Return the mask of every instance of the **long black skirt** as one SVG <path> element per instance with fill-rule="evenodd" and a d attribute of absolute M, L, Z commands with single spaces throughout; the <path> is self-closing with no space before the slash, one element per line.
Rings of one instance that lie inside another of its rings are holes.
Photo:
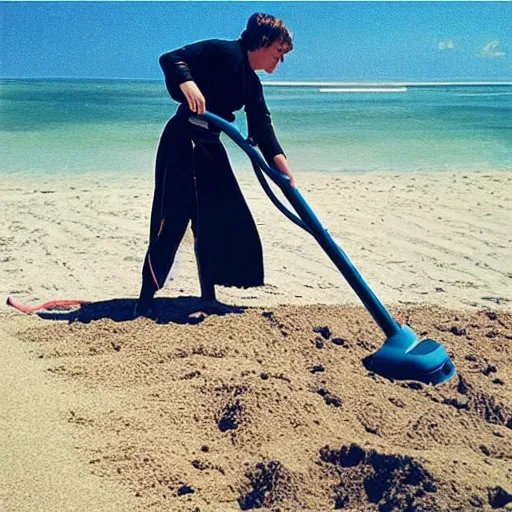
<path fill-rule="evenodd" d="M 236 180 L 227 155 L 217 133 L 191 125 L 184 116 L 177 115 L 168 122 L 162 134 L 157 153 L 155 173 L 155 186 L 151 217 L 149 244 L 143 268 L 143 288 L 156 290 L 163 287 L 173 264 L 176 253 L 189 222 L 192 226 L 201 287 L 211 287 L 215 284 L 227 286 L 250 287 L 263 285 L 264 277 L 262 247 L 255 223 Z"/>

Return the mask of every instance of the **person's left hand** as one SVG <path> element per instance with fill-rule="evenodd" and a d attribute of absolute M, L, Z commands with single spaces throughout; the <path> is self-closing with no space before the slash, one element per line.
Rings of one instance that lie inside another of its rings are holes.
<path fill-rule="evenodd" d="M 295 188 L 295 180 L 293 175 L 288 165 L 286 158 L 283 154 L 279 154 L 281 155 L 276 155 L 274 158 L 274 162 L 276 165 L 279 171 L 287 176 L 290 180 L 290 182 L 291 186 Z"/>

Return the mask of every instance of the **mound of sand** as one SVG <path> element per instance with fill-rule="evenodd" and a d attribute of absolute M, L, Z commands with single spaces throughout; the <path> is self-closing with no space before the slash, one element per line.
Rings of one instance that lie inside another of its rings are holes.
<path fill-rule="evenodd" d="M 458 312 L 428 306 L 394 311 L 420 335 L 442 341 L 457 368 L 457 376 L 438 388 L 408 381 L 390 381 L 366 370 L 361 361 L 383 344 L 383 336 L 363 308 L 332 306 L 286 306 L 271 308 L 229 308 L 203 312 L 193 298 L 159 299 L 156 318 L 129 320 L 133 301 L 113 301 L 83 306 L 77 313 L 61 312 L 40 315 L 52 322 L 34 318 L 17 336 L 27 342 L 34 356 L 44 361 L 48 371 L 79 396 L 88 396 L 90 400 L 68 410 L 65 419 L 74 426 L 77 446 L 86 466 L 95 474 L 123 484 L 137 499 L 140 510 L 223 512 L 258 509 L 271 511 L 378 510 L 422 511 L 487 510 L 510 506 L 512 499 L 512 376 L 511 363 L 512 312 L 486 310 Z"/>

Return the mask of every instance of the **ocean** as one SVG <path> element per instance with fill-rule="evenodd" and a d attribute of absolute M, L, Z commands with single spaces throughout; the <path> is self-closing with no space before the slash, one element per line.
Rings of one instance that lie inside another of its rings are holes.
<path fill-rule="evenodd" d="M 367 92 L 348 87 L 309 86 L 286 84 L 265 87 L 265 94 L 276 132 L 293 171 L 366 172 L 376 171 L 411 172 L 452 170 L 477 171 L 512 170 L 512 85 L 433 85 L 396 87 Z M 159 136 L 167 120 L 173 115 L 176 105 L 168 95 L 163 81 L 67 80 L 0 80 L 0 173 L 42 173 L 52 175 L 93 171 L 151 174 Z M 246 172 L 250 167 L 247 157 L 224 136 L 235 171 Z M 240 111 L 234 124 L 245 133 L 245 115 Z"/>

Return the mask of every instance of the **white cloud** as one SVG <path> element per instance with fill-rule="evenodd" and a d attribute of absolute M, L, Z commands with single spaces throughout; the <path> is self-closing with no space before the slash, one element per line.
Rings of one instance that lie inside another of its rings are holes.
<path fill-rule="evenodd" d="M 455 45 L 453 41 L 452 40 L 448 40 L 446 41 L 440 41 L 438 42 L 438 46 L 439 50 L 455 49 Z"/>
<path fill-rule="evenodd" d="M 493 40 L 495 41 L 491 41 L 485 45 L 483 49 L 481 50 L 480 55 L 484 57 L 501 57 L 505 55 L 505 52 L 499 51 L 497 49 L 499 45 L 499 41 L 497 40 Z"/>

